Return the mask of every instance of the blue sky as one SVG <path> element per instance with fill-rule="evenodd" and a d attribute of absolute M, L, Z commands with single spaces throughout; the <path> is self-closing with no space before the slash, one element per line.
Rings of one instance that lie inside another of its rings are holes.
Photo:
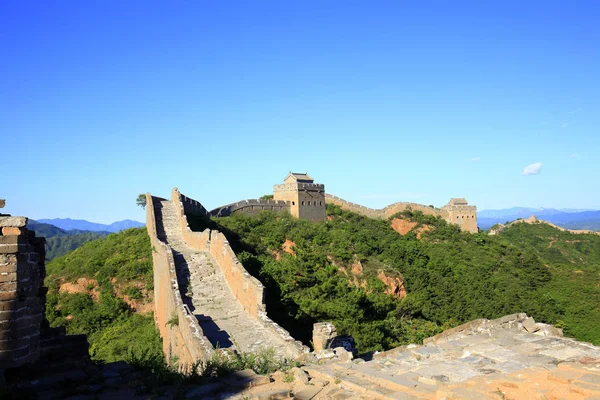
<path fill-rule="evenodd" d="M 375 208 L 397 201 L 411 201 L 442 206 L 450 197 L 463 196 L 481 209 L 533 206 L 600 209 L 600 129 L 600 2 L 362 1 L 55 1 L 4 2 L 0 7 L 0 148 L 1 152 L 0 197 L 8 199 L 4 212 L 36 218 L 71 217 L 106 223 L 126 218 L 144 220 L 143 211 L 135 206 L 136 195 L 145 192 L 167 196 L 174 185 L 209 208 L 271 192 L 289 170 L 309 172 L 329 193 Z M 542 163 L 538 174 L 522 174 L 527 166 Z"/>

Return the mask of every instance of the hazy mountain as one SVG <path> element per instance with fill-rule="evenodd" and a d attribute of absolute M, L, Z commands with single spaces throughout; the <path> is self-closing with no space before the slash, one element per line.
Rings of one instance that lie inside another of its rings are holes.
<path fill-rule="evenodd" d="M 27 223 L 27 229 L 35 231 L 37 237 L 46 237 L 46 259 L 51 260 L 74 250 L 87 242 L 107 236 L 112 232 L 105 231 L 98 231 L 94 232 L 75 229 L 69 230 L 65 230 L 51 224 L 41 222 L 29 219 Z"/>
<path fill-rule="evenodd" d="M 553 223 L 558 226 L 570 229 L 579 229 L 600 230 L 600 211 L 590 210 L 566 209 L 533 208 L 517 207 L 500 210 L 483 210 L 477 213 L 478 219 L 478 226 L 482 229 L 488 229 L 495 224 L 513 221 L 519 218 L 527 218 L 533 214 L 539 219 Z"/>
<path fill-rule="evenodd" d="M 64 219 L 56 218 L 58 219 L 41 219 L 37 221 L 40 222 L 54 225 L 64 230 L 76 230 L 98 232 L 102 231 L 109 232 L 119 232 L 119 231 L 131 228 L 142 227 L 146 224 L 131 220 L 124 220 L 115 222 L 109 225 L 91 222 L 84 220 L 76 220 L 68 218 Z"/>

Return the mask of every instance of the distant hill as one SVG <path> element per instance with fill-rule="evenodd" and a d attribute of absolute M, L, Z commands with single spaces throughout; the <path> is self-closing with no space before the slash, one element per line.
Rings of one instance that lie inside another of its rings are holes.
<path fill-rule="evenodd" d="M 84 220 L 79 220 L 67 218 L 65 219 L 58 218 L 54 219 L 40 219 L 38 222 L 50 224 L 65 230 L 76 230 L 97 232 L 102 231 L 114 233 L 127 229 L 132 228 L 144 227 L 146 224 L 132 220 L 124 220 L 115 222 L 109 225 L 91 222 Z"/>
<path fill-rule="evenodd" d="M 510 209 L 498 210 L 483 210 L 477 213 L 478 221 L 478 226 L 482 229 L 488 229 L 496 224 L 510 222 L 520 218 L 527 218 L 533 214 L 539 219 L 547 221 L 564 228 L 571 229 L 600 230 L 600 211 L 588 210 L 558 209 L 532 208 L 515 207 Z"/>
<path fill-rule="evenodd" d="M 46 238 L 46 259 L 51 260 L 55 258 L 68 253 L 74 250 L 80 246 L 90 241 L 104 237 L 110 234 L 110 232 L 104 231 L 95 232 L 78 230 L 77 229 L 69 230 L 65 230 L 51 224 L 41 222 L 29 219 L 27 224 L 27 228 L 36 232 L 36 236 Z"/>

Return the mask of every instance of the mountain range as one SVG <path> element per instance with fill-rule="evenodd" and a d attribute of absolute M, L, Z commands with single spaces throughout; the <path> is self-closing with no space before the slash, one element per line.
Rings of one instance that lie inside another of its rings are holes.
<path fill-rule="evenodd" d="M 600 210 L 578 209 L 562 209 L 540 208 L 513 207 L 513 208 L 497 210 L 482 210 L 477 213 L 478 223 L 479 228 L 484 229 L 488 229 L 496 224 L 509 222 L 521 218 L 527 218 L 532 215 L 536 216 L 538 219 L 550 222 L 558 226 L 569 229 L 577 229 L 600 230 Z"/>
<path fill-rule="evenodd" d="M 146 224 L 132 220 L 125 220 L 114 222 L 110 224 L 103 224 L 91 222 L 84 220 L 65 218 L 66 219 L 56 218 L 54 219 L 39 219 L 37 222 L 53 225 L 66 231 L 75 230 L 97 232 L 108 232 L 112 233 L 131 228 L 144 227 Z"/>

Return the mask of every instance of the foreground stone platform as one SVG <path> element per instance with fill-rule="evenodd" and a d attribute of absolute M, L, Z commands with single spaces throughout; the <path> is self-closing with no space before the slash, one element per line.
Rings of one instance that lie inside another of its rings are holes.
<path fill-rule="evenodd" d="M 330 398 L 354 398 L 359 395 L 367 398 L 396 399 L 600 399 L 600 347 L 566 338 L 546 335 L 554 333 L 556 328 L 535 324 L 523 314 L 519 314 L 501 324 L 495 324 L 482 320 L 465 325 L 468 329 L 453 331 L 429 339 L 427 344 L 422 346 L 410 345 L 375 355 L 371 361 L 357 360 L 347 363 L 335 363 L 305 367 L 311 376 L 332 380 L 344 391 Z M 527 326 L 529 321 L 533 324 L 530 328 L 538 333 L 529 333 L 523 326 Z"/>

